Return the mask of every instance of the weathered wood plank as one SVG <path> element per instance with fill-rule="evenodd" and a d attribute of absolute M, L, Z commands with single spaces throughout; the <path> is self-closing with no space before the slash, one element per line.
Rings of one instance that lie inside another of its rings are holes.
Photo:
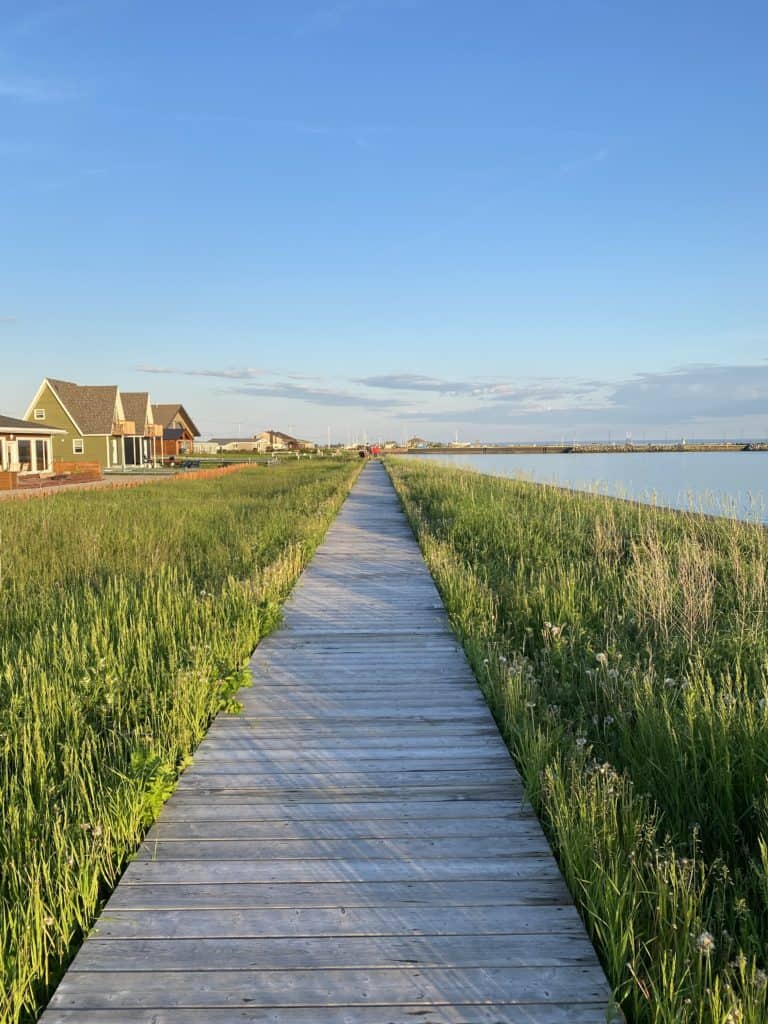
<path fill-rule="evenodd" d="M 518 835 L 509 833 L 478 837 L 464 836 L 421 838 L 367 838 L 264 840 L 226 838 L 213 840 L 197 838 L 186 840 L 172 840 L 149 836 L 140 849 L 137 859 L 158 861 L 263 860 L 357 860 L 361 859 L 386 860 L 453 859 L 457 857 L 507 857 L 512 853 L 515 857 L 537 855 L 549 856 L 550 848 L 541 834 Z"/>
<path fill-rule="evenodd" d="M 205 1009 L 183 1008 L 122 1009 L 110 1008 L 69 1010 L 56 1008 L 48 1011 L 45 1017 L 46 1024 L 412 1024 L 416 1021 L 420 1024 L 606 1024 L 605 1001 L 573 1005 L 569 1002 L 530 1005 L 494 1004 L 456 1004 L 449 1006 L 402 1005 L 397 1007 L 328 1005 L 308 1007 L 209 1007 Z"/>
<path fill-rule="evenodd" d="M 128 865 L 121 882 L 123 886 L 148 883 L 185 884 L 284 882 L 312 882 L 434 880 L 501 880 L 558 878 L 559 870 L 551 855 L 534 853 L 529 856 L 476 857 L 442 859 L 414 858 L 408 861 L 364 859 L 284 861 L 269 862 L 231 860 L 203 861 L 137 860 Z"/>
<path fill-rule="evenodd" d="M 524 936 L 507 934 L 411 935 L 402 932 L 394 935 L 305 937 L 299 936 L 240 939 L 227 937 L 184 939 L 137 939 L 115 940 L 95 937 L 85 945 L 73 968 L 74 972 L 124 972 L 144 969 L 142 965 L 151 964 L 153 971 L 220 971 L 352 968 L 396 968 L 404 964 L 421 967 L 549 967 L 590 964 L 594 962 L 594 952 L 586 936 L 538 933 Z"/>
<path fill-rule="evenodd" d="M 169 883 L 120 884 L 108 902 L 108 910 L 202 910 L 279 908 L 292 909 L 320 907 L 370 907 L 402 905 L 439 907 L 515 905 L 532 907 L 571 904 L 570 896 L 561 877 L 529 878 L 517 880 L 487 879 L 434 881 L 427 879 L 393 882 L 386 881 L 310 883 L 294 882 L 271 883 L 205 884 Z"/>
<path fill-rule="evenodd" d="M 583 924 L 572 905 L 536 905 L 533 911 L 529 905 L 455 906 L 450 907 L 394 903 L 381 906 L 348 906 L 312 908 L 293 907 L 286 909 L 275 907 L 244 910 L 117 910 L 110 908 L 100 916 L 93 934 L 101 939 L 173 939 L 262 938 L 293 936 L 440 935 L 573 935 L 584 938 Z"/>
<path fill-rule="evenodd" d="M 357 816 L 339 820 L 290 821 L 285 819 L 269 821 L 215 819 L 198 821 L 169 820 L 164 816 L 150 831 L 148 840 L 170 841 L 175 840 L 247 840 L 259 842 L 270 841 L 333 841 L 345 839 L 361 840 L 426 839 L 442 838 L 459 839 L 466 837 L 481 838 L 501 837 L 506 852 L 518 837 L 541 837 L 541 829 L 536 817 L 518 817 L 514 816 L 437 818 L 429 817 L 364 819 Z"/>
<path fill-rule="evenodd" d="M 394 819 L 412 822 L 447 820 L 455 822 L 490 816 L 496 820 L 531 818 L 533 813 L 528 804 L 507 793 L 504 799 L 439 800 L 431 799 L 356 801 L 322 801 L 285 803 L 244 801 L 238 798 L 223 798 L 214 803 L 191 794 L 183 800 L 177 796 L 166 806 L 156 827 L 161 827 L 163 823 L 183 821 L 206 821 L 313 822 L 318 821 L 345 822 L 369 819 L 377 821 Z"/>
<path fill-rule="evenodd" d="M 609 1000 L 602 972 L 595 962 L 595 966 L 456 968 L 428 968 L 408 967 L 375 969 L 188 971 L 81 972 L 69 970 L 52 999 L 52 1006 L 91 1009 L 114 1006 L 143 1008 L 162 1007 L 292 1006 L 335 1005 L 450 1005 L 473 999 L 477 1002 L 527 1004 L 570 1001 L 571 1005 Z"/>

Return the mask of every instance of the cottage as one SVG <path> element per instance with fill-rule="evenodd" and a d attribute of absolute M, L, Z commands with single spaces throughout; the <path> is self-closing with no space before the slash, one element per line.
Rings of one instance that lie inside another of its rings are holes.
<path fill-rule="evenodd" d="M 17 474 L 21 476 L 35 474 L 42 476 L 52 475 L 53 463 L 52 441 L 55 436 L 62 435 L 66 432 L 51 425 L 31 424 L 25 420 L 0 415 L 0 489 L 8 489 L 14 485 Z"/>
<path fill-rule="evenodd" d="M 206 441 L 195 441 L 192 445 L 192 450 L 193 454 L 217 454 L 220 449 L 219 445 L 216 439 L 210 439 Z"/>
<path fill-rule="evenodd" d="M 234 438 L 212 438 L 210 443 L 216 445 L 216 451 L 221 452 L 253 452 L 258 451 L 257 443 L 252 439 Z"/>
<path fill-rule="evenodd" d="M 155 404 L 151 406 L 154 423 L 162 426 L 162 457 L 167 458 L 174 458 L 191 451 L 194 439 L 201 434 L 182 404 Z"/>
<path fill-rule="evenodd" d="M 307 451 L 313 451 L 317 448 L 313 442 L 295 438 L 280 431 L 268 430 L 254 436 L 253 440 L 259 452 L 290 451 L 296 452 Z"/>
<path fill-rule="evenodd" d="M 136 424 L 127 418 L 118 387 L 114 385 L 104 386 L 83 386 L 69 381 L 47 378 L 44 379 L 24 416 L 24 420 L 35 425 L 57 428 L 52 438 L 52 460 L 70 463 L 96 463 L 103 468 L 125 467 L 126 463 L 126 440 L 137 436 Z"/>

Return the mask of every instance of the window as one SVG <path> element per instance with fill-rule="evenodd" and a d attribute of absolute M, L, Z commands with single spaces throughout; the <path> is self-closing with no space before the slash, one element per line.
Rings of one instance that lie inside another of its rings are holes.
<path fill-rule="evenodd" d="M 34 408 L 34 419 L 38 421 L 43 421 L 46 417 L 45 408 Z"/>
<path fill-rule="evenodd" d="M 32 448 L 32 442 L 28 439 L 19 439 L 17 442 L 18 458 L 22 472 L 27 472 L 31 470 Z"/>
<path fill-rule="evenodd" d="M 48 447 L 46 441 L 39 439 L 35 440 L 36 467 L 38 471 L 46 471 L 49 469 L 48 462 Z"/>
<path fill-rule="evenodd" d="M 72 442 L 72 448 L 73 454 L 84 454 L 84 442 L 82 438 L 74 438 Z"/>

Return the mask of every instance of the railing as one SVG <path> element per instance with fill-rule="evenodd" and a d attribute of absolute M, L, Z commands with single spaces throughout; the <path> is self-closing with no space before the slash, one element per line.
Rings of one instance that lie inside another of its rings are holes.
<path fill-rule="evenodd" d="M 144 436 L 154 438 L 162 438 L 163 434 L 163 428 L 162 424 L 147 424 L 145 428 Z"/>
<path fill-rule="evenodd" d="M 112 434 L 118 436 L 128 436 L 136 434 L 136 426 L 134 421 L 114 421 L 112 428 Z"/>

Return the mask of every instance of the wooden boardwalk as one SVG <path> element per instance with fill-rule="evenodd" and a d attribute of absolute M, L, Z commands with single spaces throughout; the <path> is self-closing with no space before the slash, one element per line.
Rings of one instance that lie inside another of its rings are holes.
<path fill-rule="evenodd" d="M 218 717 L 42 1017 L 44 1024 L 404 1024 L 598 1024 L 605 1021 L 610 999 L 604 976 L 536 819 L 524 802 L 521 782 L 447 622 L 445 611 L 385 471 L 368 465 L 286 606 L 283 626 L 259 646 L 252 659 L 254 687 L 242 692 L 243 714 Z"/>

